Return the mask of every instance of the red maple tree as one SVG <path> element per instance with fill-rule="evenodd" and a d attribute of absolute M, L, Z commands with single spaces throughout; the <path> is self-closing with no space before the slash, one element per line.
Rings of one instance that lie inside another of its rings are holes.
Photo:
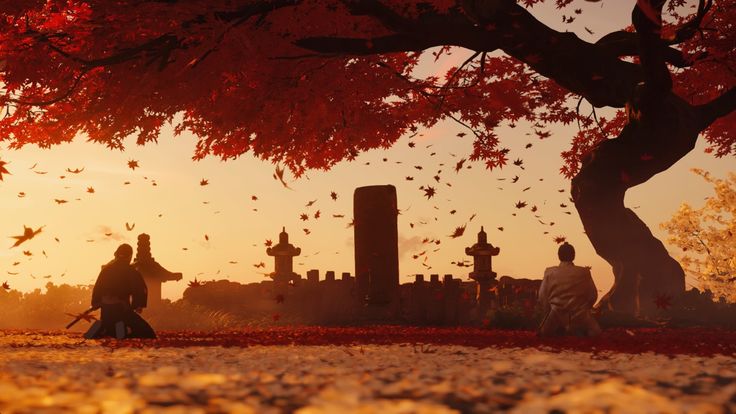
<path fill-rule="evenodd" d="M 123 139 L 133 133 L 139 143 L 155 141 L 163 125 L 172 121 L 177 132 L 190 131 L 199 138 L 195 159 L 212 154 L 229 160 L 247 152 L 287 166 L 298 176 L 309 168 L 327 168 L 362 151 L 394 144 L 401 136 L 449 117 L 466 126 L 475 142 L 470 160 L 483 160 L 489 168 L 506 165 L 508 151 L 501 144 L 495 128 L 522 120 L 532 123 L 539 138 L 547 136 L 546 128 L 552 123 L 578 123 L 580 131 L 565 154 L 562 173 L 572 179 L 572 195 L 586 231 L 597 252 L 614 267 L 615 285 L 602 301 L 603 307 L 632 312 L 658 294 L 676 295 L 684 291 L 684 273 L 642 221 L 622 203 L 626 190 L 665 170 L 690 151 L 701 134 L 717 157 L 736 151 L 736 103 L 735 0 L 699 0 L 694 12 L 681 0 L 639 0 L 633 5 L 632 27 L 606 34 L 594 43 L 552 29 L 534 18 L 527 8 L 543 0 L 219 0 L 114 2 L 105 0 L 0 0 L 0 79 L 2 83 L 0 137 L 14 149 L 30 143 L 44 147 L 66 141 L 81 133 L 112 148 L 122 148 Z M 471 57 L 442 76 L 417 76 L 415 70 L 422 57 L 431 53 L 437 59 L 458 47 L 473 51 Z M 595 107 L 621 108 L 615 117 L 596 122 L 575 109 L 583 99 Z M 546 0 L 568 10 L 583 0 Z"/>

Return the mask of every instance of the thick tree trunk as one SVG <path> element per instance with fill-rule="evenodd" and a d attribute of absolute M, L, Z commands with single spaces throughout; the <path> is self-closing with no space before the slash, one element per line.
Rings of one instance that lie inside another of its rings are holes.
<path fill-rule="evenodd" d="M 624 200 L 626 190 L 647 180 L 658 173 L 666 170 L 690 151 L 694 146 L 699 132 L 703 127 L 703 121 L 697 107 L 693 107 L 672 93 L 668 93 L 659 103 L 656 111 L 649 110 L 645 117 L 632 116 L 629 123 L 617 138 L 602 142 L 584 159 L 580 170 L 572 181 L 572 195 L 587 235 L 598 254 L 612 265 L 615 279 L 613 287 L 602 299 L 598 306 L 605 310 L 613 310 L 631 314 L 650 315 L 656 308 L 655 299 L 659 296 L 674 298 L 685 291 L 684 273 L 679 263 L 669 256 L 663 244 L 654 237 L 644 222 L 639 219 L 633 211 L 625 207 Z"/>

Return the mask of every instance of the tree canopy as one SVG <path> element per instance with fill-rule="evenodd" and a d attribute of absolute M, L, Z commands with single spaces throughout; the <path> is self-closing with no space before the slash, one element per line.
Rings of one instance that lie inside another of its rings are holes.
<path fill-rule="evenodd" d="M 736 173 L 729 173 L 725 179 L 713 178 L 709 172 L 698 169 L 692 170 L 713 186 L 714 196 L 707 197 L 703 206 L 696 209 L 684 202 L 678 211 L 666 222 L 659 225 L 669 233 L 669 242 L 681 250 L 679 260 L 685 269 L 699 281 L 703 287 L 709 289 L 718 297 L 723 296 L 732 302 L 736 301 L 736 293 L 733 286 L 736 281 Z"/>
<path fill-rule="evenodd" d="M 580 131 L 565 154 L 562 172 L 571 177 L 578 171 L 580 158 L 599 142 L 617 135 L 633 114 L 623 110 L 645 77 L 640 58 L 641 38 L 631 26 L 602 36 L 593 44 L 571 33 L 553 30 L 536 19 L 528 8 L 545 0 L 210 0 L 206 1 L 150 0 L 115 2 L 104 0 L 1 0 L 0 5 L 0 79 L 2 83 L 0 137 L 14 149 L 30 143 L 45 147 L 85 135 L 112 148 L 122 148 L 123 139 L 133 133 L 140 144 L 156 140 L 160 129 L 171 121 L 177 132 L 190 131 L 198 138 L 195 159 L 212 154 L 228 160 L 249 152 L 261 158 L 284 163 L 297 175 L 310 168 L 327 168 L 366 149 L 392 146 L 401 136 L 450 118 L 465 126 L 475 143 L 471 159 L 484 160 L 489 168 L 505 165 L 508 154 L 495 129 L 524 120 L 532 124 L 539 138 L 546 138 L 551 123 L 579 123 Z M 736 152 L 735 82 L 736 78 L 736 5 L 734 0 L 669 0 L 661 14 L 654 0 L 633 1 L 656 26 L 661 55 L 672 73 L 673 92 L 692 105 L 702 105 L 715 121 L 703 132 L 711 151 L 720 157 Z M 417 64 L 453 52 L 454 48 L 467 48 L 473 54 L 461 64 L 437 75 L 417 76 Z M 577 110 L 584 99 L 595 107 L 622 108 L 613 119 L 597 119 Z M 580 14 L 579 0 L 553 0 L 569 16 Z"/>

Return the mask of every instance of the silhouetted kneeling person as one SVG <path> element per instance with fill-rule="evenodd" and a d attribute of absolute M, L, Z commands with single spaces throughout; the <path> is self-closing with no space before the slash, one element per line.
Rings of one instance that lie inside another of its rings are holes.
<path fill-rule="evenodd" d="M 591 309 L 597 299 L 597 290 L 591 275 L 589 268 L 574 265 L 575 251 L 572 245 L 566 242 L 557 249 L 560 265 L 546 268 L 543 280 L 539 289 L 539 300 L 545 316 L 538 330 L 539 336 L 564 335 L 579 335 L 594 336 L 602 332 L 596 320 L 591 316 Z"/>
<path fill-rule="evenodd" d="M 127 244 L 121 244 L 115 252 L 113 260 L 103 266 L 93 289 L 92 298 L 92 307 L 101 307 L 101 320 L 90 328 L 85 337 L 90 338 L 97 338 L 107 336 L 113 336 L 119 339 L 126 338 L 156 338 L 156 334 L 152 328 L 139 314 L 147 304 L 147 288 L 142 276 L 130 263 L 133 256 L 133 248 Z"/>

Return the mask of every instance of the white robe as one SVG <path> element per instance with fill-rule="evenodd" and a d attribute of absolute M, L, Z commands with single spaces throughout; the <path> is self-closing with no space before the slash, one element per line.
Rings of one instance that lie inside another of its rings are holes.
<path fill-rule="evenodd" d="M 541 336 L 553 335 L 561 332 L 567 334 L 580 333 L 591 336 L 596 335 L 601 332 L 597 322 L 591 315 L 591 309 L 597 299 L 597 291 L 589 269 L 585 267 L 576 266 L 571 262 L 563 262 L 558 266 L 549 267 L 545 270 L 544 277 L 539 290 L 539 301 L 544 310 L 545 317 L 540 326 L 539 331 Z"/>

